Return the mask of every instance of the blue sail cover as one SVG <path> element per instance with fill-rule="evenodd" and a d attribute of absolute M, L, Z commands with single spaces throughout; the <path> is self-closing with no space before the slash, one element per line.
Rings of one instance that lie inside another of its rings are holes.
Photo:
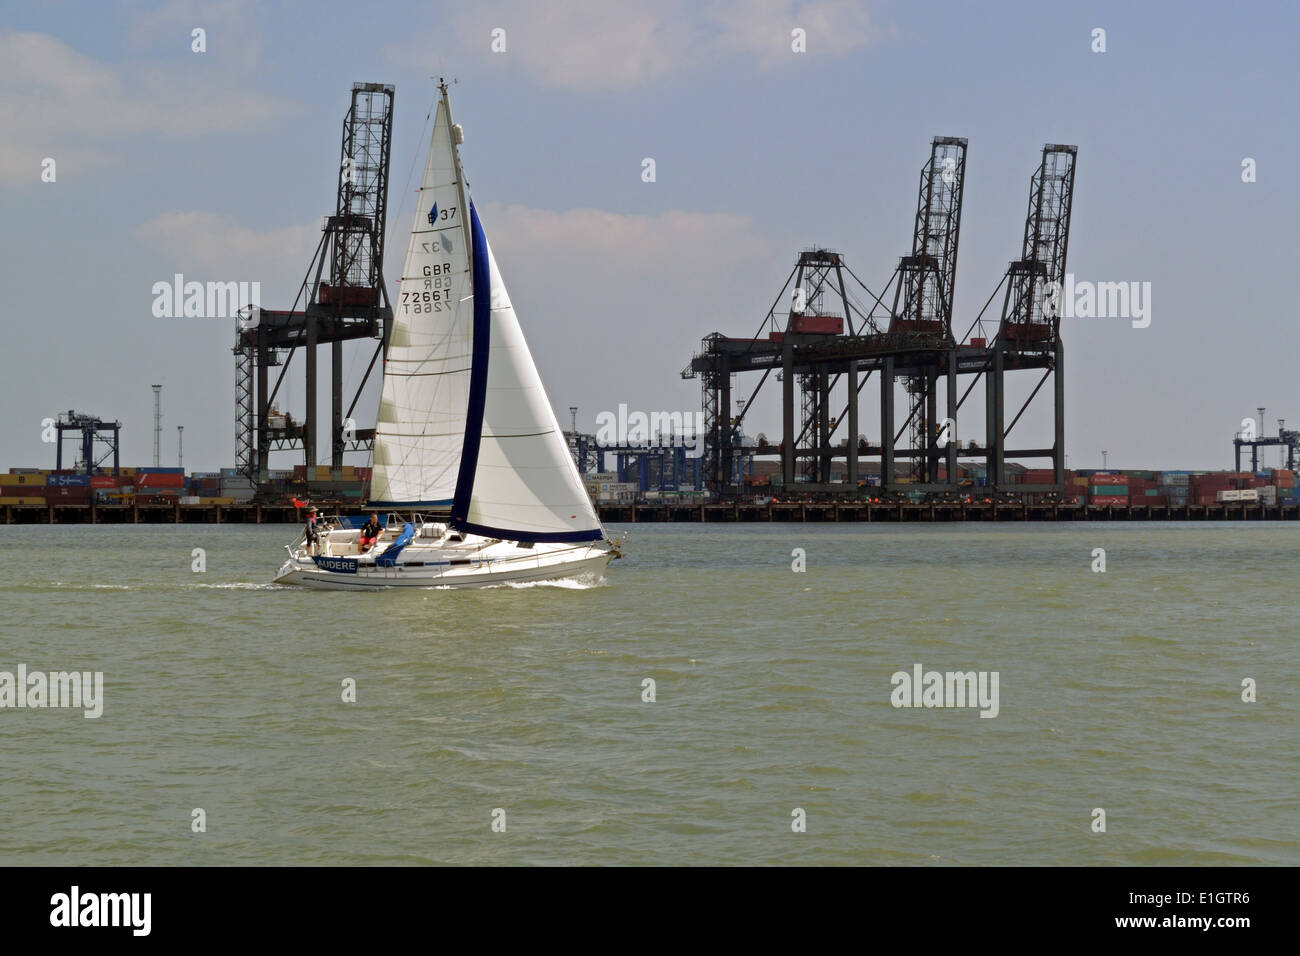
<path fill-rule="evenodd" d="M 397 558 L 403 549 L 414 539 L 415 529 L 412 523 L 408 522 L 403 525 L 403 530 L 396 540 L 376 560 L 376 565 L 382 567 L 391 567 L 395 566 Z"/>

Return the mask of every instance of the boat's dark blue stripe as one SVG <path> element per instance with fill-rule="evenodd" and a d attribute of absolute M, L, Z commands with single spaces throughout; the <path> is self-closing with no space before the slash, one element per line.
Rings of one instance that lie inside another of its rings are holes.
<path fill-rule="evenodd" d="M 473 326 L 472 362 L 464 440 L 457 483 L 451 510 L 451 525 L 462 530 L 469 511 L 481 440 L 484 409 L 486 401 L 488 364 L 490 344 L 491 294 L 488 258 L 486 242 L 475 207 L 471 201 L 470 206 L 472 257 Z"/>
<path fill-rule="evenodd" d="M 604 532 L 600 528 L 587 531 L 577 530 L 573 531 L 536 533 L 511 529 L 502 529 L 465 522 L 452 522 L 458 530 L 487 537 L 526 542 L 543 542 L 576 543 L 598 541 L 604 539 Z"/>
<path fill-rule="evenodd" d="M 393 508 L 400 509 L 420 507 L 443 507 L 450 506 L 453 502 L 452 498 L 433 501 L 369 501 L 366 508 Z"/>

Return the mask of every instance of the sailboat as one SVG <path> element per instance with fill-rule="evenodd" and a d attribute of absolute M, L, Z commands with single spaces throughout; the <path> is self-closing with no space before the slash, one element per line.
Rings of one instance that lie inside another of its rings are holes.
<path fill-rule="evenodd" d="M 363 550 L 360 530 L 345 519 L 328 520 L 311 543 L 304 533 L 275 578 L 276 583 L 335 589 L 387 587 L 473 587 L 518 582 L 599 577 L 620 551 L 605 533 L 550 404 L 465 181 L 459 153 L 464 133 L 451 119 L 447 87 L 443 82 L 386 353 L 375 435 L 369 511 L 388 515 L 377 541 Z"/>

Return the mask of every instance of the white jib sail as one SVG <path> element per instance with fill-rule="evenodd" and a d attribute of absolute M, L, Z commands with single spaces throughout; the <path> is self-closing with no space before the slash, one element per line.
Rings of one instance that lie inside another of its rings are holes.
<path fill-rule="evenodd" d="M 487 244 L 491 297 L 488 376 L 477 465 L 467 517 L 468 524 L 503 537 L 551 536 L 574 539 L 603 537 L 603 530 L 546 393 L 492 252 Z"/>
<path fill-rule="evenodd" d="M 467 219 L 460 171 L 445 95 L 437 110 L 394 315 L 384 369 L 376 428 L 370 502 L 377 505 L 448 505 L 453 498 L 463 447 L 473 343 L 473 306 Z"/>

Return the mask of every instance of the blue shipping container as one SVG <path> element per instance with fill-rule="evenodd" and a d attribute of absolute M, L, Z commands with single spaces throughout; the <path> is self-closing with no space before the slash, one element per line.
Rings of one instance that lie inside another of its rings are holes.
<path fill-rule="evenodd" d="M 90 477 L 84 474 L 78 475 L 56 475 L 52 474 L 47 477 L 47 486 L 90 486 Z"/>
<path fill-rule="evenodd" d="M 146 474 L 184 474 L 184 467 L 142 467 L 137 469 L 137 474 L 143 473 Z"/>

